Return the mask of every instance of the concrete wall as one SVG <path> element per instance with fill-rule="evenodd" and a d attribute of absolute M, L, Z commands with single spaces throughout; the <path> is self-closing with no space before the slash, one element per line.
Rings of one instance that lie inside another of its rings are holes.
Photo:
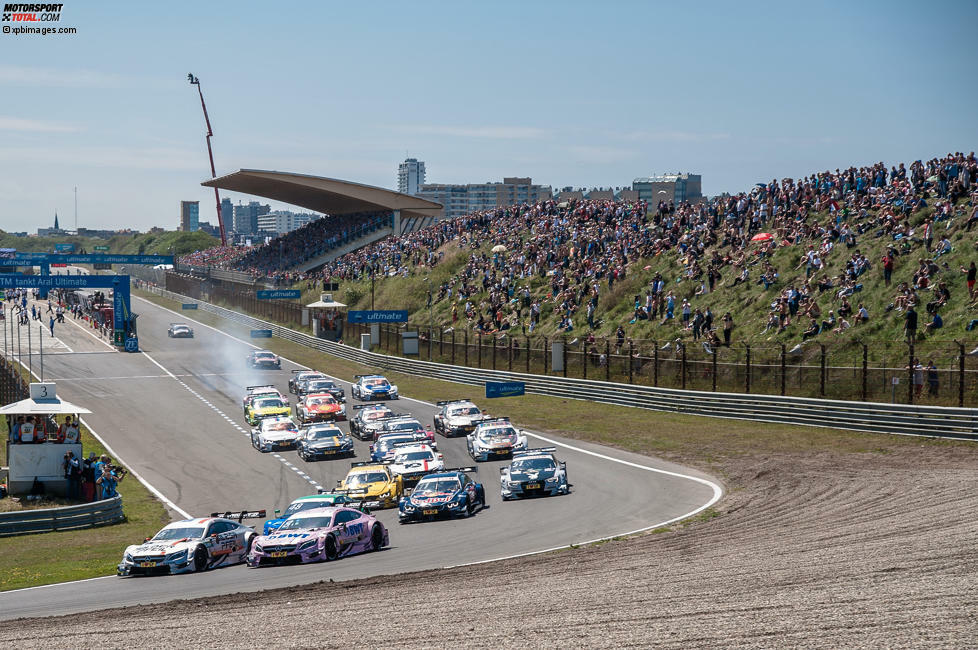
<path fill-rule="evenodd" d="M 8 484 L 11 494 L 22 494 L 30 491 L 35 477 L 44 484 L 47 493 L 64 494 L 67 482 L 64 478 L 63 462 L 65 454 L 71 450 L 79 461 L 82 457 L 82 444 L 72 444 L 41 443 L 43 444 L 10 444 L 8 448 L 9 478 Z"/>

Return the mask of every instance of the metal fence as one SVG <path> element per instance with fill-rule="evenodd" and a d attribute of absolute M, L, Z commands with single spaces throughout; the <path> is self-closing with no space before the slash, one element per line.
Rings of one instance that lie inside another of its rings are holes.
<path fill-rule="evenodd" d="M 124 521 L 122 498 L 118 496 L 110 499 L 80 505 L 0 513 L 0 537 L 27 534 L 88 528 L 112 524 Z"/>
<path fill-rule="evenodd" d="M 19 364 L 11 361 L 7 357 L 0 356 L 0 398 L 4 405 L 19 401 L 25 399 L 29 396 L 29 385 L 21 373 Z"/>
<path fill-rule="evenodd" d="M 462 354 L 478 366 L 470 367 L 449 363 L 431 362 L 365 351 L 350 345 L 330 342 L 206 302 L 199 302 L 199 308 L 251 328 L 271 329 L 275 336 L 357 363 L 412 375 L 476 385 L 489 381 L 524 381 L 526 392 L 662 411 L 769 422 L 828 427 L 861 431 L 978 440 L 978 411 L 967 408 L 844 401 L 773 395 L 745 394 L 675 389 L 612 381 L 601 377 L 584 379 L 561 375 L 528 373 L 516 365 L 516 345 L 507 345 L 501 353 L 498 339 L 492 342 L 464 341 L 451 347 L 457 362 Z M 400 337 L 393 328 L 381 328 L 381 346 L 382 350 L 398 345 Z M 548 355 L 530 347 L 522 363 L 548 365 Z M 423 342 L 420 356 L 425 356 L 430 344 L 433 357 L 439 340 L 429 338 Z M 183 302 L 189 298 L 153 287 L 155 294 Z M 634 355 L 617 354 L 629 360 L 625 371 L 635 378 L 636 364 Z M 497 368 L 486 367 L 494 362 Z"/>

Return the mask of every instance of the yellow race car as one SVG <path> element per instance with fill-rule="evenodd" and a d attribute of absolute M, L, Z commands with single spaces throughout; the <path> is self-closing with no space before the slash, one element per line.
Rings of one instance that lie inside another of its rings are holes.
<path fill-rule="evenodd" d="M 345 479 L 337 482 L 338 489 L 357 501 L 362 501 L 364 506 L 371 508 L 381 508 L 396 507 L 404 492 L 403 480 L 401 476 L 393 474 L 388 466 L 374 462 L 356 462 L 351 464 L 351 468 Z"/>
<path fill-rule="evenodd" d="M 284 399 L 279 395 L 274 394 L 255 396 L 245 407 L 245 418 L 248 424 L 252 426 L 256 426 L 260 420 L 269 417 L 273 417 L 282 415 L 287 416 L 291 416 L 291 409 L 288 401 Z"/>

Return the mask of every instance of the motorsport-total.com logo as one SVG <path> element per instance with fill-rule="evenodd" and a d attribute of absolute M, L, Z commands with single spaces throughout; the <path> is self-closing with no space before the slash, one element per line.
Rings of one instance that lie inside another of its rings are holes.
<path fill-rule="evenodd" d="M 56 22 L 60 20 L 63 4 L 19 4 L 5 3 L 2 14 L 2 22 Z"/>

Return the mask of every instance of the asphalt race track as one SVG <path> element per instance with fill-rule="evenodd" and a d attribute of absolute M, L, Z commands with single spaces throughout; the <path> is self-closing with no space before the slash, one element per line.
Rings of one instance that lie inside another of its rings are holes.
<path fill-rule="evenodd" d="M 84 420 L 130 468 L 180 510 L 195 516 L 226 510 L 285 508 L 293 498 L 316 493 L 318 484 L 329 489 L 348 472 L 350 459 L 304 462 L 293 451 L 263 454 L 252 448 L 240 404 L 247 385 L 274 383 L 286 395 L 288 378 L 298 366 L 283 359 L 281 371 L 246 370 L 245 357 L 254 346 L 148 302 L 134 298 L 133 308 L 139 315 L 140 354 L 119 353 L 70 316 L 54 330 L 58 341 L 45 343 L 44 379 L 57 382 L 59 396 L 93 410 Z M 705 475 L 662 461 L 574 441 L 531 437 L 530 446 L 559 444 L 558 459 L 566 461 L 573 492 L 567 496 L 502 503 L 499 493 L 499 462 L 479 463 L 478 479 L 485 485 L 488 507 L 470 518 L 399 526 L 395 510 L 374 511 L 390 530 L 391 547 L 381 552 L 355 556 L 328 563 L 251 570 L 239 565 L 198 574 L 156 578 L 119 578 L 115 576 L 0 593 L 0 619 L 60 614 L 302 584 L 323 580 L 341 580 L 458 565 L 535 552 L 654 527 L 700 510 L 719 498 L 719 488 Z M 437 438 L 447 466 L 475 465 L 466 452 L 464 440 Z M 388 404 L 431 425 L 434 406 L 404 397 Z M 169 339 L 166 333 L 168 322 L 190 321 L 195 330 L 195 339 Z M 354 438 L 358 460 L 368 459 L 367 443 Z M 399 385 L 401 395 L 411 396 L 411 385 Z M 497 415 L 490 400 L 477 403 Z M 329 373 L 329 357 L 316 369 Z M 344 381 L 352 415 L 349 383 Z M 32 364 L 38 373 L 37 353 Z"/>

